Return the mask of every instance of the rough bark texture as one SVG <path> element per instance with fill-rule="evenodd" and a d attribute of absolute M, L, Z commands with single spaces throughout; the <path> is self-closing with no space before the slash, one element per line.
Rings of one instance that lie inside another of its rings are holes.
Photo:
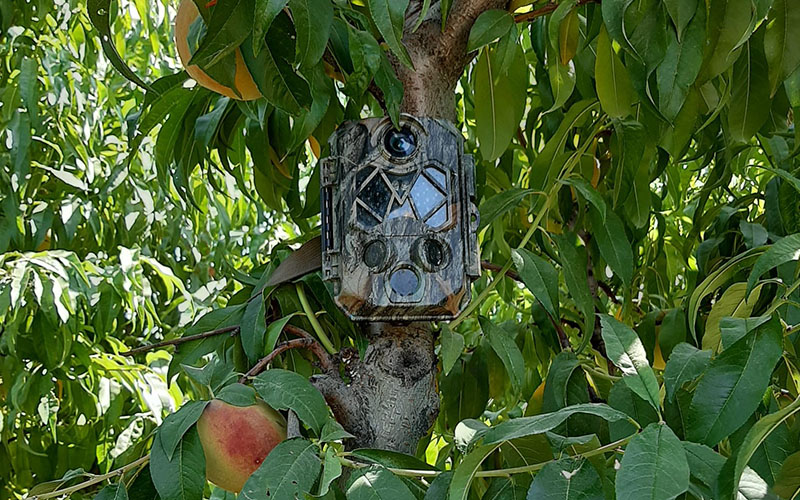
<path fill-rule="evenodd" d="M 439 408 L 433 335 L 427 323 L 415 323 L 406 325 L 375 323 L 366 326 L 370 343 L 362 360 L 354 353 L 341 353 L 345 366 L 345 380 L 336 372 L 313 377 L 312 381 L 322 392 L 338 420 L 356 438 L 347 445 L 351 448 L 362 447 L 379 448 L 414 454 L 420 438 L 428 432 L 436 418 Z M 509 0 L 454 0 L 446 25 L 442 30 L 440 2 L 435 0 L 419 29 L 411 32 L 421 13 L 423 0 L 411 0 L 407 13 L 404 41 L 414 65 L 412 70 L 395 60 L 391 61 L 405 89 L 402 111 L 417 116 L 456 121 L 455 87 L 471 57 L 466 51 L 470 29 L 479 15 L 486 10 L 505 7 Z"/>

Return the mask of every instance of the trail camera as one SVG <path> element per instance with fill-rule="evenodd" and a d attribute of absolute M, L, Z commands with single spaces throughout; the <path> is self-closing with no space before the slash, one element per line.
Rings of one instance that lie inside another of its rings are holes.
<path fill-rule="evenodd" d="M 478 213 L 474 201 L 474 166 L 472 157 L 463 153 L 463 138 L 453 126 L 443 121 L 402 115 L 400 127 L 396 128 L 387 117 L 344 123 L 330 139 L 330 156 L 322 160 L 321 175 L 322 199 L 322 271 L 324 279 L 333 284 L 336 303 L 354 320 L 385 321 L 437 320 L 452 319 L 462 311 L 470 300 L 470 283 L 480 275 L 477 237 Z"/>

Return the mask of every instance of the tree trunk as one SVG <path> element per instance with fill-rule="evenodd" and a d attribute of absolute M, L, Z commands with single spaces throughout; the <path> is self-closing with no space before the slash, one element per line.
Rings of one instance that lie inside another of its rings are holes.
<path fill-rule="evenodd" d="M 348 446 L 378 448 L 414 454 L 418 441 L 431 429 L 440 408 L 436 378 L 437 361 L 434 352 L 434 342 L 429 323 L 398 324 L 376 323 L 364 325 L 370 343 L 363 359 L 345 359 L 346 382 L 336 373 L 315 376 L 312 380 L 325 397 L 340 424 L 356 438 Z M 404 66 L 391 55 L 392 63 L 405 91 L 401 111 L 416 116 L 455 120 L 455 86 L 472 56 L 466 52 L 468 36 L 475 19 L 485 10 L 505 7 L 509 0 L 454 0 L 444 30 L 441 24 L 440 1 L 434 0 L 425 19 L 417 31 L 411 32 L 421 13 L 422 0 L 411 0 L 406 16 L 404 41 L 414 65 L 413 69 Z"/>

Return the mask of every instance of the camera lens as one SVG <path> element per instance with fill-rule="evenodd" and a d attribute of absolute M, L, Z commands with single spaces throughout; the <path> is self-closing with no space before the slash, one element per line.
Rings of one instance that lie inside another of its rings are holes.
<path fill-rule="evenodd" d="M 408 127 L 404 127 L 399 130 L 394 128 L 390 129 L 384 136 L 384 147 L 388 153 L 395 157 L 404 158 L 411 156 L 416 149 L 416 138 L 412 132 Z"/>
<path fill-rule="evenodd" d="M 408 268 L 400 268 L 393 272 L 390 277 L 390 286 L 397 294 L 403 297 L 407 297 L 413 295 L 419 288 L 420 284 L 419 277 L 416 272 Z"/>
<path fill-rule="evenodd" d="M 379 240 L 374 240 L 367 245 L 363 253 L 364 262 L 367 266 L 374 269 L 382 266 L 386 258 L 387 250 L 385 243 Z"/>
<path fill-rule="evenodd" d="M 422 249 L 424 257 L 429 266 L 433 268 L 438 268 L 444 263 L 445 255 L 445 250 L 439 241 L 432 239 L 426 239 L 422 245 Z"/>

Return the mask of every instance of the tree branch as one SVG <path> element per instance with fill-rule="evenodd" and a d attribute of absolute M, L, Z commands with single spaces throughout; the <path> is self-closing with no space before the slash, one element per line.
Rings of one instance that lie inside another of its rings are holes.
<path fill-rule="evenodd" d="M 70 487 L 59 489 L 49 492 L 29 497 L 29 500 L 42 500 L 62 496 L 68 496 L 80 490 L 94 485 L 123 474 L 129 470 L 145 465 L 150 460 L 150 455 L 148 454 L 126 465 L 102 475 L 96 475 L 85 481 Z"/>
<path fill-rule="evenodd" d="M 239 331 L 240 325 L 236 325 L 198 334 L 164 341 L 157 343 L 135 348 L 121 353 L 124 356 L 132 356 L 164 347 L 172 345 L 178 345 L 195 340 L 202 339 L 227 333 L 233 334 Z"/>
<path fill-rule="evenodd" d="M 514 20 L 518 23 L 529 22 L 537 18 L 546 16 L 555 11 L 559 5 L 558 3 L 549 3 L 541 7 L 534 10 L 516 15 Z M 590 3 L 600 3 L 600 0 L 579 0 L 575 7 L 579 7 Z"/>
<path fill-rule="evenodd" d="M 250 378 L 254 377 L 265 370 L 268 365 L 279 355 L 284 352 L 292 349 L 303 348 L 307 348 L 319 359 L 321 367 L 327 372 L 331 371 L 333 367 L 332 361 L 325 350 L 314 338 L 308 337 L 295 339 L 281 343 L 269 354 L 256 363 L 252 368 L 239 379 L 239 383 L 244 383 Z"/>

